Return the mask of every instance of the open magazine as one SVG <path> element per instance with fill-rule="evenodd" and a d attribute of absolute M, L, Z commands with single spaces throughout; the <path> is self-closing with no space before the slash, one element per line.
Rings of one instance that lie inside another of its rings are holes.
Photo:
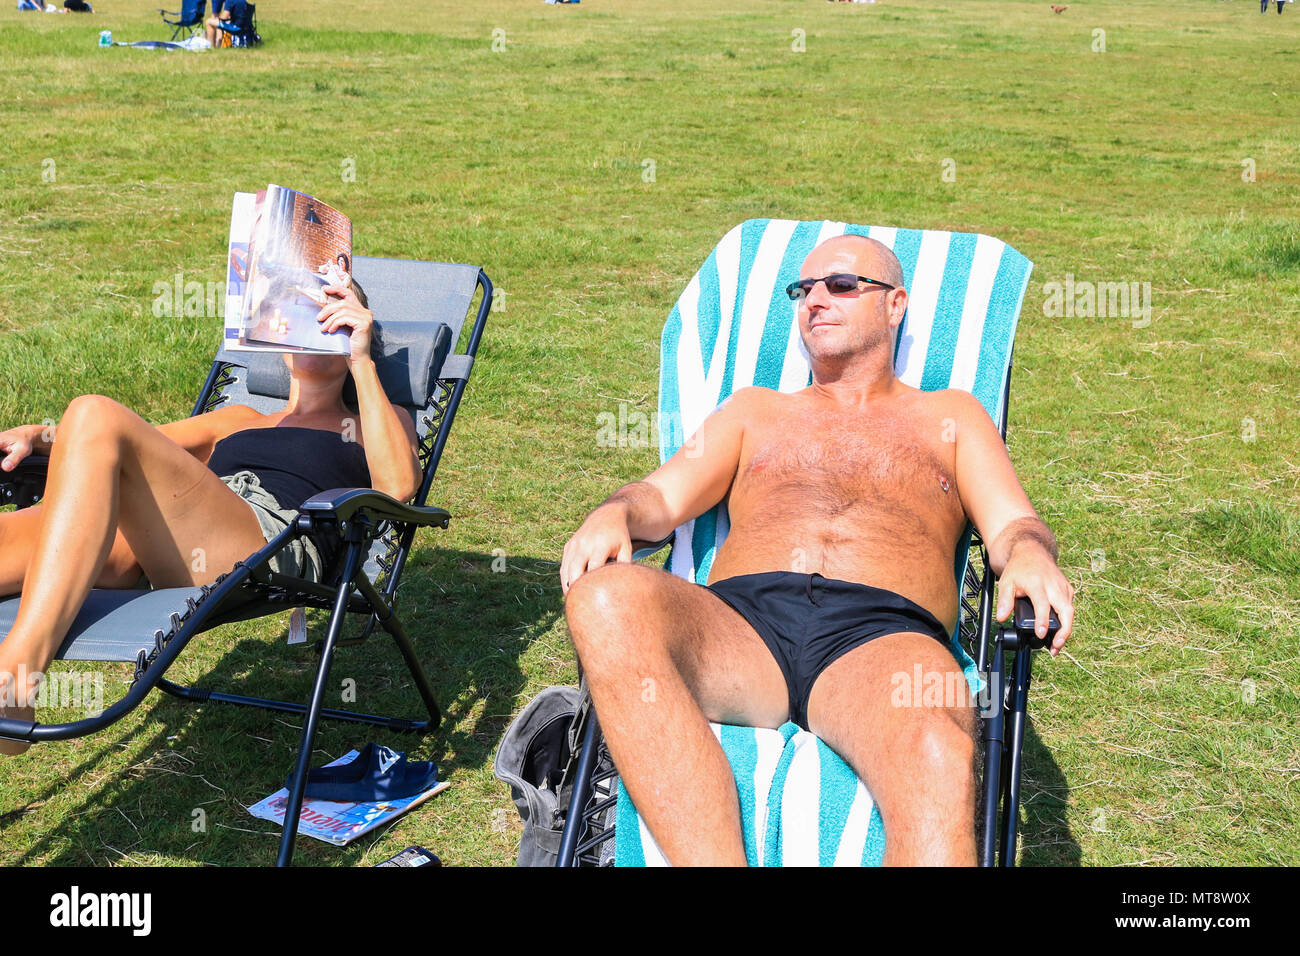
<path fill-rule="evenodd" d="M 323 290 L 328 285 L 346 285 L 351 281 L 352 231 L 350 219 L 316 198 L 285 187 L 271 185 L 256 193 L 235 193 L 230 226 L 224 347 L 233 351 L 297 351 L 349 355 L 349 332 L 323 333 L 316 317 L 329 298 Z"/>
<path fill-rule="evenodd" d="M 439 781 L 428 789 L 408 797 L 383 801 L 347 803 L 305 798 L 300 811 L 299 833 L 338 846 L 342 846 L 396 818 L 450 786 L 449 781 Z M 286 787 L 248 808 L 248 812 L 255 817 L 283 825 L 289 795 Z M 325 766 L 333 767 L 348 764 L 360 754 L 355 749 Z"/>

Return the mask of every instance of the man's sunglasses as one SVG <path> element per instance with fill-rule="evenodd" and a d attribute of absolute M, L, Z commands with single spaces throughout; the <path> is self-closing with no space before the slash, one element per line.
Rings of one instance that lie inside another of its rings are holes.
<path fill-rule="evenodd" d="M 818 278 L 801 279 L 788 285 L 786 290 L 790 298 L 795 301 L 802 301 L 819 282 L 825 282 L 828 292 L 834 295 L 843 295 L 856 291 L 860 282 L 868 283 L 889 290 L 896 289 L 894 285 L 859 275 L 841 273 Z"/>

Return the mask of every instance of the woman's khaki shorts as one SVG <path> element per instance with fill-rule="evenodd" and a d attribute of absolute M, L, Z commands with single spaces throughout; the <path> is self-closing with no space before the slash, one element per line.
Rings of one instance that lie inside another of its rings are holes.
<path fill-rule="evenodd" d="M 265 538 L 268 542 L 296 520 L 297 510 L 282 508 L 274 496 L 265 490 L 254 472 L 245 470 L 221 478 L 231 489 L 248 503 L 255 515 Z M 316 582 L 323 578 L 322 558 L 315 543 L 306 537 L 298 537 L 287 544 L 270 562 L 271 569 L 279 573 Z"/>

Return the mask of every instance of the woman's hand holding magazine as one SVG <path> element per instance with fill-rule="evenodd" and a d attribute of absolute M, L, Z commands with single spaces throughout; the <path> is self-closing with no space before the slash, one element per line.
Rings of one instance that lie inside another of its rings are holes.
<path fill-rule="evenodd" d="M 317 321 L 322 323 L 322 332 L 332 333 L 343 328 L 349 328 L 350 348 L 349 363 L 354 366 L 358 361 L 370 361 L 370 350 L 373 322 L 373 313 L 361 305 L 354 290 L 348 287 L 330 285 L 321 290 L 331 297 L 317 316 Z"/>

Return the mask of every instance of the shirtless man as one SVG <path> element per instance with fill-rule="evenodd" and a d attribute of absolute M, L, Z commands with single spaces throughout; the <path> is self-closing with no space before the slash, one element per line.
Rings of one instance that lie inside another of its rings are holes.
<path fill-rule="evenodd" d="M 795 394 L 751 387 L 737 391 L 704 422 L 694 439 L 644 480 L 624 486 L 590 514 L 565 547 L 561 569 L 568 623 L 613 760 L 658 845 L 674 864 L 745 864 L 738 800 L 732 773 L 707 721 L 775 728 L 790 718 L 819 736 L 851 765 L 877 801 L 886 830 L 886 864 L 975 864 L 975 715 L 971 701 L 945 701 L 946 706 L 893 706 L 891 676 L 921 667 L 953 687 L 960 670 L 948 643 L 959 610 L 952 559 L 968 518 L 981 533 L 1000 583 L 997 617 L 1004 620 L 1021 594 L 1031 599 L 1043 637 L 1050 606 L 1061 621 L 1051 652 L 1057 654 L 1072 631 L 1073 589 L 1056 566 L 1056 540 L 1025 497 L 997 429 L 978 400 L 961 390 L 923 392 L 903 384 L 893 371 L 893 342 L 908 303 L 900 265 L 888 247 L 860 236 L 828 239 L 809 255 L 790 294 L 798 301 L 799 330 L 811 362 L 813 385 Z M 631 561 L 634 541 L 658 541 L 725 498 L 732 526 L 703 587 Z"/>

